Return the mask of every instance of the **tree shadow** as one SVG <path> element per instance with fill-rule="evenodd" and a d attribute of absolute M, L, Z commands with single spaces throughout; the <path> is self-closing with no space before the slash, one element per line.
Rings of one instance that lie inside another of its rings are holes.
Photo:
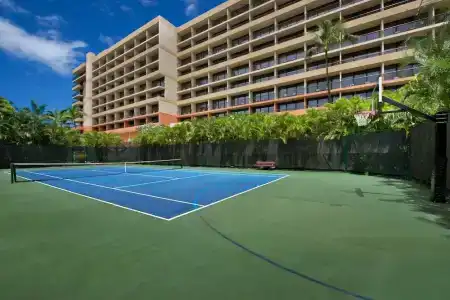
<path fill-rule="evenodd" d="M 438 225 L 446 229 L 450 229 L 450 203 L 435 203 L 430 200 L 431 191 L 424 186 L 414 182 L 386 178 L 382 180 L 381 184 L 395 187 L 399 191 L 401 192 L 401 197 L 392 199 L 379 198 L 379 201 L 390 203 L 403 203 L 412 206 L 414 211 L 425 213 L 427 215 L 417 217 L 418 220 L 428 223 Z"/>

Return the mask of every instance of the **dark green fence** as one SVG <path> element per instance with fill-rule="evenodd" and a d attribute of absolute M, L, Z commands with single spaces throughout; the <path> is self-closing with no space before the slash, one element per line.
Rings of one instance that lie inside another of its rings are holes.
<path fill-rule="evenodd" d="M 155 160 L 177 158 L 182 158 L 184 165 L 192 166 L 251 168 L 257 160 L 269 160 L 276 161 L 279 168 L 284 169 L 307 170 L 342 171 L 397 176 L 416 179 L 425 182 L 429 182 L 432 172 L 434 155 L 434 124 L 428 123 L 423 123 L 413 129 L 409 136 L 402 132 L 382 132 L 350 136 L 337 140 L 329 141 L 310 139 L 289 140 L 286 144 L 280 141 L 246 141 L 215 144 L 198 144 L 140 147 L 91 148 L 79 147 L 73 148 L 50 146 L 26 146 L 0 145 L 0 168 L 7 168 L 11 162 L 21 163 L 32 162 L 79 162 L 80 158 L 90 162 L 109 162 Z M 79 154 L 84 151 L 84 155 Z"/>

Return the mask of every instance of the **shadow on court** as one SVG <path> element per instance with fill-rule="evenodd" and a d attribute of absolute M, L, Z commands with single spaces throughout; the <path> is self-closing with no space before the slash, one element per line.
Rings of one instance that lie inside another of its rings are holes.
<path fill-rule="evenodd" d="M 395 193 L 391 194 L 364 190 L 360 188 L 355 188 L 353 192 L 359 197 L 363 198 L 367 195 L 381 196 L 377 200 L 388 203 L 397 203 L 411 205 L 414 211 L 425 213 L 425 216 L 417 217 L 417 219 L 421 221 L 438 225 L 450 230 L 450 204 L 434 203 L 430 201 L 430 191 L 423 186 L 417 183 L 393 179 L 383 179 L 380 183 L 380 185 L 385 185 L 394 187 L 401 194 Z"/>

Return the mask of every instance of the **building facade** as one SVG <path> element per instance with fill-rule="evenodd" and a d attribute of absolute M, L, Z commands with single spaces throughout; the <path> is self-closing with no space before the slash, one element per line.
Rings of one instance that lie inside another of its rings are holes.
<path fill-rule="evenodd" d="M 370 97 L 381 75 L 385 89 L 395 89 L 411 80 L 418 71 L 416 64 L 404 65 L 403 60 L 412 53 L 405 47 L 405 41 L 412 36 L 434 35 L 437 27 L 444 25 L 446 15 L 443 2 L 438 0 L 338 0 L 330 1 L 308 0 L 230 0 L 177 28 L 163 18 L 157 17 L 108 49 L 98 54 L 88 53 L 85 62 L 73 70 L 73 104 L 82 107 L 84 118 L 79 120 L 83 130 L 118 132 L 125 139 L 135 136 L 138 126 L 150 123 L 167 125 L 196 118 L 265 112 L 303 114 L 306 109 L 322 107 L 327 101 L 327 88 L 325 76 L 325 60 L 323 50 L 308 56 L 310 48 L 315 46 L 314 33 L 322 20 L 341 20 L 348 31 L 357 37 L 356 41 L 334 45 L 329 53 L 329 70 L 333 99 L 355 96 Z"/>

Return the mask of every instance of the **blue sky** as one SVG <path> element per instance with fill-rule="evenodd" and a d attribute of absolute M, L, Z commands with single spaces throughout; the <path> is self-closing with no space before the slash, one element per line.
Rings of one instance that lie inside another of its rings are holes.
<path fill-rule="evenodd" d="M 41 104 L 47 104 L 49 110 L 66 108 L 71 105 L 72 86 L 71 69 L 81 61 L 87 52 L 98 53 L 143 25 L 159 14 L 178 26 L 225 1 L 223 0 L 0 0 L 0 96 L 7 98 L 19 107 L 28 106 L 32 98 Z"/>

